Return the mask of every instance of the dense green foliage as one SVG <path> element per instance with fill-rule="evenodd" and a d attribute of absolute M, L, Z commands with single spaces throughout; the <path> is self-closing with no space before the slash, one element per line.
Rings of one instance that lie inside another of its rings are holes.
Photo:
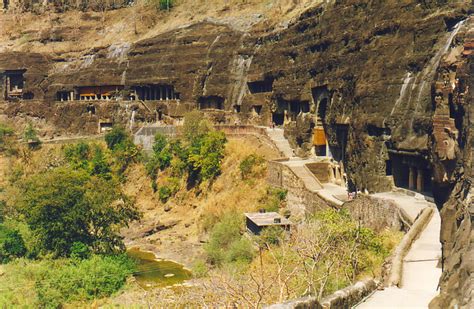
<path fill-rule="evenodd" d="M 22 257 L 26 255 L 27 251 L 24 241 L 21 235 L 17 230 L 13 230 L 6 227 L 0 224 L 0 263 L 6 263 L 15 258 Z"/>
<path fill-rule="evenodd" d="M 115 126 L 117 127 L 113 127 L 111 131 L 105 135 L 105 139 L 108 149 L 112 151 L 114 162 L 115 167 L 118 175 L 122 176 L 124 172 L 131 163 L 137 162 L 140 157 L 140 152 L 136 145 L 133 142 L 132 137 L 128 134 L 124 128 Z"/>
<path fill-rule="evenodd" d="M 240 262 L 248 263 L 252 261 L 255 251 L 250 240 L 241 234 L 242 217 L 235 214 L 229 213 L 219 222 L 212 228 L 209 241 L 204 248 L 206 252 L 208 260 L 211 264 L 217 265 L 221 265 L 225 263 Z"/>
<path fill-rule="evenodd" d="M 98 145 L 91 145 L 83 142 L 79 142 L 79 143 L 66 146 L 64 152 L 66 160 L 72 168 L 78 170 L 80 169 L 86 171 L 89 175 L 93 176 L 97 176 L 108 180 L 112 180 L 112 165 L 107 159 L 102 148 Z"/>
<path fill-rule="evenodd" d="M 148 176 L 152 179 L 152 188 L 157 191 L 162 202 L 166 202 L 171 197 L 175 195 L 180 186 L 179 179 L 185 177 L 189 188 L 204 182 L 212 182 L 221 172 L 221 164 L 224 157 L 225 146 L 227 141 L 223 132 L 218 132 L 213 130 L 207 121 L 203 120 L 202 114 L 196 111 L 188 113 L 185 117 L 183 132 L 183 139 L 168 140 L 164 135 L 156 134 L 152 153 L 145 165 Z M 166 179 L 166 183 L 159 186 L 157 181 L 160 171 L 165 171 L 169 169 L 169 173 L 172 177 Z"/>
<path fill-rule="evenodd" d="M 50 252 L 57 256 L 66 256 L 70 254 L 71 245 L 75 242 L 81 242 L 87 245 L 95 252 L 109 253 L 124 249 L 119 232 L 120 228 L 127 225 L 131 220 L 138 219 L 138 213 L 127 198 L 120 190 L 120 186 L 114 181 L 92 176 L 83 170 L 75 170 L 70 168 L 60 167 L 32 176 L 22 183 L 22 199 L 18 209 L 36 236 L 42 251 Z"/>
<path fill-rule="evenodd" d="M 48 308 L 58 308 L 67 303 L 86 301 L 111 295 L 123 287 L 128 276 L 132 274 L 135 268 L 135 262 L 124 255 L 108 256 L 100 256 L 96 255 L 87 259 L 79 260 L 64 259 L 32 261 L 20 259 L 5 266 L 6 273 L 0 282 L 0 307 L 25 307 Z"/>

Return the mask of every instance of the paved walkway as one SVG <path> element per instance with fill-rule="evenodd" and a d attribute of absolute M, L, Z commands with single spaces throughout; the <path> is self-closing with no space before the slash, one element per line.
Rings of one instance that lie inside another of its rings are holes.
<path fill-rule="evenodd" d="M 439 240 L 440 226 L 440 217 L 437 209 L 428 224 L 417 240 L 412 245 L 404 260 L 401 288 L 392 287 L 377 291 L 364 302 L 356 307 L 365 309 L 390 308 L 427 308 L 430 301 L 438 294 L 437 289 L 438 281 L 441 275 L 441 269 L 437 267 L 441 252 L 441 245 Z M 331 183 L 321 184 L 311 172 L 305 168 L 305 164 L 316 161 L 313 159 L 303 159 L 295 156 L 291 147 L 285 138 L 282 129 L 267 129 L 267 134 L 277 147 L 289 160 L 280 163 L 287 165 L 304 183 L 307 189 L 315 192 L 321 197 L 338 205 L 344 204 L 338 197 L 346 195 L 346 188 Z M 403 192 L 387 192 L 372 195 L 380 198 L 392 200 L 407 213 L 413 222 L 424 207 L 432 207 L 436 209 L 435 205 L 427 200 L 420 194 L 409 195 Z"/>
<path fill-rule="evenodd" d="M 441 268 L 438 268 L 438 262 L 441 255 L 441 246 L 439 238 L 440 228 L 440 217 L 435 205 L 418 196 L 415 197 L 409 196 L 403 193 L 392 192 L 386 193 L 374 194 L 376 196 L 393 200 L 405 210 L 409 216 L 415 219 L 419 212 L 425 207 L 434 207 L 435 211 L 430 221 L 420 236 L 413 244 L 410 250 L 404 259 L 401 288 L 392 287 L 376 292 L 364 302 L 356 307 L 363 309 L 390 308 L 428 308 L 428 304 L 438 293 L 437 289 L 438 281 L 441 275 Z"/>

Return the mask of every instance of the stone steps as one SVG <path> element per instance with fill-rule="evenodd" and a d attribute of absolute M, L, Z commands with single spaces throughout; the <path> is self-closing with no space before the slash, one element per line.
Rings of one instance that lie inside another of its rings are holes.
<path fill-rule="evenodd" d="M 266 128 L 266 130 L 267 134 L 277 147 L 284 155 L 286 157 L 290 158 L 294 157 L 293 149 L 291 147 L 288 141 L 284 136 L 284 130 L 279 128 Z"/>

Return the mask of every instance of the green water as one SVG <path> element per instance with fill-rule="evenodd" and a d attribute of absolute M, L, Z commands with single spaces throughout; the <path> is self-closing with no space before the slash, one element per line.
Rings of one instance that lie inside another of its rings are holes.
<path fill-rule="evenodd" d="M 137 248 L 132 248 L 127 251 L 127 255 L 137 260 L 137 271 L 133 274 L 139 284 L 144 288 L 161 287 L 171 286 L 175 284 L 179 284 L 191 278 L 191 272 L 187 270 L 180 264 L 171 261 L 157 260 L 153 253 L 141 251 Z"/>

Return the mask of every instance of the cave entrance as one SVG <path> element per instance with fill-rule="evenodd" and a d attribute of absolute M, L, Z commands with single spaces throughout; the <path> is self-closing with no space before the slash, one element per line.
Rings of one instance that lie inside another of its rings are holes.
<path fill-rule="evenodd" d="M 419 155 L 409 154 L 394 154 L 392 153 L 389 160 L 386 161 L 386 174 L 390 177 L 389 173 L 392 174 L 395 186 L 419 192 L 428 195 L 432 195 L 432 172 L 428 162 L 426 159 Z"/>
<path fill-rule="evenodd" d="M 75 96 L 73 91 L 59 91 L 56 96 L 56 100 L 59 101 L 63 102 L 64 101 L 73 101 Z"/>
<path fill-rule="evenodd" d="M 115 85 L 116 86 L 92 86 L 78 87 L 79 99 L 88 101 L 91 100 L 109 100 L 116 99 L 120 96 L 120 92 L 123 88 L 123 86 L 119 86 Z"/>
<path fill-rule="evenodd" d="M 262 93 L 272 92 L 273 90 L 273 81 L 275 81 L 271 78 L 266 78 L 266 79 L 247 83 L 248 87 L 249 90 L 251 94 Z"/>
<path fill-rule="evenodd" d="M 4 72 L 5 78 L 5 99 L 23 99 L 23 90 L 25 81 L 24 78 L 24 74 L 27 70 L 9 70 Z"/>
<path fill-rule="evenodd" d="M 216 96 L 209 96 L 207 97 L 200 97 L 198 101 L 199 109 L 203 110 L 208 109 L 223 110 L 224 108 L 224 100 L 222 97 Z"/>
<path fill-rule="evenodd" d="M 180 100 L 180 93 L 176 92 L 173 85 L 153 84 L 148 85 L 136 86 L 132 87 L 133 93 L 130 100 L 139 99 L 137 100 L 147 101 Z"/>
<path fill-rule="evenodd" d="M 284 121 L 285 117 L 283 113 L 273 113 L 272 115 L 272 119 L 273 123 L 277 126 L 280 126 L 284 125 Z"/>
<path fill-rule="evenodd" d="M 330 148 L 327 139 L 326 128 L 327 120 L 326 122 L 327 108 L 329 103 L 330 95 L 327 86 L 319 86 L 311 89 L 313 102 L 316 107 L 316 114 L 315 127 L 313 130 L 313 139 L 314 151 L 317 156 L 325 156 L 332 157 L 332 152 Z M 338 161 L 343 160 L 345 149 L 346 142 L 343 138 L 347 139 L 347 133 L 341 135 L 341 141 L 338 140 L 338 144 L 340 143 L 341 145 L 335 149 L 335 153 L 338 158 Z"/>
<path fill-rule="evenodd" d="M 8 10 L 9 4 L 9 0 L 3 0 L 3 8 L 4 10 Z"/>

